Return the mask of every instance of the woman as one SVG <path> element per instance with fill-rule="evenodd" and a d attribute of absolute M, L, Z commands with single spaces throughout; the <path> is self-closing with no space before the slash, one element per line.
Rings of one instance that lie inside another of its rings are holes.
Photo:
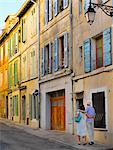
<path fill-rule="evenodd" d="M 83 104 L 81 107 L 80 105 L 79 112 L 80 114 L 78 115 L 81 115 L 81 119 L 80 122 L 77 122 L 77 142 L 80 146 L 81 142 L 81 138 L 84 146 L 85 145 L 87 144 L 86 139 L 86 131 L 87 133 L 86 128 L 86 119 L 85 108 Z"/>

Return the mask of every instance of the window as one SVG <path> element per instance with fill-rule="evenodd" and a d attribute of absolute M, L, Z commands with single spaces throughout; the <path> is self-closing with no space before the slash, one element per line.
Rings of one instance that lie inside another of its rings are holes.
<path fill-rule="evenodd" d="M 9 64 L 9 88 L 13 87 L 12 86 L 12 64 Z"/>
<path fill-rule="evenodd" d="M 50 42 L 49 44 L 45 46 L 42 50 L 42 75 L 44 75 L 48 74 L 52 72 L 52 43 Z"/>
<path fill-rule="evenodd" d="M 79 63 L 81 63 L 83 58 L 83 50 L 81 45 L 79 48 Z"/>
<path fill-rule="evenodd" d="M 18 81 L 18 61 L 15 61 L 14 64 L 14 85 L 17 85 Z"/>
<path fill-rule="evenodd" d="M 27 38 L 27 29 L 26 18 L 25 18 L 23 19 L 22 20 L 22 42 L 25 43 Z"/>
<path fill-rule="evenodd" d="M 34 48 L 33 48 L 30 53 L 30 77 L 34 77 L 36 74 L 36 56 Z"/>
<path fill-rule="evenodd" d="M 112 64 L 112 37 L 111 39 L 112 32 L 111 27 L 106 29 L 105 29 L 101 35 L 96 38 L 90 38 L 84 41 L 84 69 L 86 73 L 98 68 L 105 66 L 108 66 Z"/>
<path fill-rule="evenodd" d="M 27 78 L 27 55 L 25 53 L 22 57 L 22 80 L 28 79 Z"/>
<path fill-rule="evenodd" d="M 103 66 L 103 36 L 101 36 L 97 38 L 96 41 L 96 68 L 99 68 Z"/>
<path fill-rule="evenodd" d="M 79 0 L 79 15 L 83 14 L 82 13 L 82 0 Z"/>
<path fill-rule="evenodd" d="M 31 21 L 31 27 L 32 25 L 31 34 L 32 36 L 36 35 L 37 31 L 37 17 L 36 8 L 34 8 L 31 13 L 31 18 L 32 16 Z"/>
<path fill-rule="evenodd" d="M 105 113 L 105 92 L 100 92 L 96 93 L 92 93 L 92 99 L 93 105 L 95 109 L 96 113 L 96 119 L 95 117 L 94 127 L 97 128 L 106 128 L 106 124 Z"/>
<path fill-rule="evenodd" d="M 45 24 L 48 24 L 49 21 L 52 20 L 52 0 L 45 0 Z"/>
<path fill-rule="evenodd" d="M 16 96 L 13 96 L 13 114 L 14 116 L 18 116 L 18 95 L 14 95 Z"/>
<path fill-rule="evenodd" d="M 29 102 L 30 116 L 31 121 L 33 119 L 37 119 L 38 117 L 38 96 L 37 96 L 33 94 L 31 95 L 29 95 Z"/>
<path fill-rule="evenodd" d="M 59 38 L 59 48 L 60 62 L 59 61 L 60 64 L 60 68 L 64 68 L 64 36 L 63 36 Z"/>

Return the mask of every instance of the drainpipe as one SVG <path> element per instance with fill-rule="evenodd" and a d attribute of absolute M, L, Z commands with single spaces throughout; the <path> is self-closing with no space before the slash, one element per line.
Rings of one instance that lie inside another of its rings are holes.
<path fill-rule="evenodd" d="M 39 89 L 38 98 L 38 115 L 39 125 L 39 129 L 40 127 L 40 109 L 41 111 L 40 106 L 40 100 L 41 102 L 40 95 L 40 82 L 39 84 L 40 78 L 40 0 L 38 0 L 38 25 L 37 23 L 38 29 L 38 91 Z"/>
<path fill-rule="evenodd" d="M 73 54 L 72 50 L 73 52 L 73 18 L 72 5 L 72 0 L 70 0 L 70 42 L 69 55 L 69 68 L 72 72 L 71 80 L 72 82 L 72 95 L 71 99 L 72 105 L 72 118 L 74 118 L 74 105 L 73 92 L 73 64 L 72 66 L 73 62 L 72 64 L 73 59 L 72 55 L 73 57 L 72 53 Z M 72 133 L 74 136 L 74 119 L 72 119 Z"/>
<path fill-rule="evenodd" d="M 72 0 L 70 0 L 70 42 L 69 55 L 69 69 L 72 70 L 73 69 L 72 66 L 72 54 L 73 40 L 73 20 L 72 7 Z"/>

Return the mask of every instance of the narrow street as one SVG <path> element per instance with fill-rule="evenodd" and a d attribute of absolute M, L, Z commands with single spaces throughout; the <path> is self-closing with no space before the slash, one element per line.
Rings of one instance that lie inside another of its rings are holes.
<path fill-rule="evenodd" d="M 32 135 L 29 134 L 22 130 L 17 128 L 11 127 L 2 123 L 0 123 L 0 150 L 75 150 L 75 148 L 72 148 L 68 146 L 66 146 L 57 142 L 53 141 L 52 141 L 45 139 Z"/>

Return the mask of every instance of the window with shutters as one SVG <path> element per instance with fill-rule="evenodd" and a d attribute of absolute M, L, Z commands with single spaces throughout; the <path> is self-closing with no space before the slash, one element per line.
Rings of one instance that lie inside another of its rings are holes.
<path fill-rule="evenodd" d="M 36 74 L 36 58 L 35 49 L 33 48 L 30 53 L 30 77 L 34 77 Z"/>
<path fill-rule="evenodd" d="M 12 64 L 9 64 L 9 86 L 11 89 L 12 85 Z"/>
<path fill-rule="evenodd" d="M 82 10 L 83 0 L 79 0 L 79 15 L 83 14 L 82 13 Z"/>
<path fill-rule="evenodd" d="M 31 32 L 31 36 L 33 36 L 37 34 L 37 17 L 36 8 L 34 8 L 31 12 L 31 25 L 32 27 Z"/>
<path fill-rule="evenodd" d="M 18 81 L 18 61 L 15 61 L 14 64 L 14 85 L 17 85 Z"/>
<path fill-rule="evenodd" d="M 99 68 L 103 66 L 103 36 L 98 36 L 100 37 L 96 38 L 96 68 Z"/>
<path fill-rule="evenodd" d="M 58 1 L 58 9 L 59 13 L 64 10 L 64 9 L 68 7 L 68 0 L 62 0 Z"/>
<path fill-rule="evenodd" d="M 53 4 L 51 3 L 54 1 L 50 0 L 45 0 L 45 24 L 49 24 L 47 23 L 52 20 L 53 16 L 53 12 L 52 8 Z"/>
<path fill-rule="evenodd" d="M 5 43 L 3 46 L 3 65 L 5 62 Z"/>
<path fill-rule="evenodd" d="M 30 117 L 31 121 L 33 119 L 38 119 L 38 96 L 34 95 L 35 94 L 30 94 L 29 97 L 29 107 Z"/>
<path fill-rule="evenodd" d="M 44 57 L 45 61 L 44 59 L 45 65 L 44 63 L 45 67 L 45 72 L 44 70 L 45 74 L 45 75 L 51 73 L 52 71 L 52 43 L 51 42 L 45 46 L 44 49 L 44 55 L 45 59 Z"/>
<path fill-rule="evenodd" d="M 22 57 L 22 80 L 25 80 L 27 77 L 27 57 L 25 53 Z"/>
<path fill-rule="evenodd" d="M 99 92 L 97 93 L 92 93 L 92 102 L 96 112 L 96 115 L 94 125 L 95 128 L 106 128 L 106 123 L 105 108 L 105 92 Z"/>
<path fill-rule="evenodd" d="M 14 95 L 16 96 L 13 96 L 13 106 L 14 108 L 13 107 L 14 113 L 13 111 L 14 116 L 18 116 L 18 95 Z"/>
<path fill-rule="evenodd" d="M 27 27 L 26 18 L 23 18 L 22 21 L 22 42 L 25 43 L 27 38 Z"/>

